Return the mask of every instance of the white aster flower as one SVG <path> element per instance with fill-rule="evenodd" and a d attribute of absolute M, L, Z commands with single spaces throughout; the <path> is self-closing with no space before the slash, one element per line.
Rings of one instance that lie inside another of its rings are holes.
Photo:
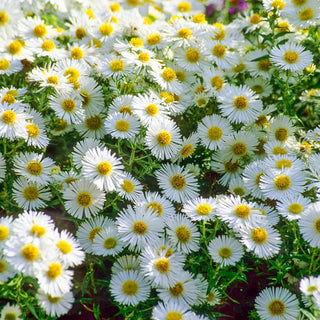
<path fill-rule="evenodd" d="M 210 198 L 197 197 L 197 198 L 190 200 L 183 204 L 182 212 L 184 212 L 193 221 L 199 221 L 203 220 L 205 221 L 214 220 L 216 212 L 217 205 L 217 201 L 215 198 L 209 197 Z"/>

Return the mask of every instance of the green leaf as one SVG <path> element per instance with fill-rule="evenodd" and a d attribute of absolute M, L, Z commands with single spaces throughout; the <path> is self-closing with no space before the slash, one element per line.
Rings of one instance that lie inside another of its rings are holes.
<path fill-rule="evenodd" d="M 318 320 L 313 314 L 306 310 L 302 309 L 299 310 L 302 312 L 306 317 L 307 315 L 307 319 L 310 320 Z"/>
<path fill-rule="evenodd" d="M 250 61 L 255 62 L 269 59 L 269 55 L 266 55 L 259 57 L 252 60 Z"/>

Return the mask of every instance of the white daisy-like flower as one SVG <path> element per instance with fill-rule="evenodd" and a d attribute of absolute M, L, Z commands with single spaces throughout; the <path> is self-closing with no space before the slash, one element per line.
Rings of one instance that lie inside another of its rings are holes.
<path fill-rule="evenodd" d="M 318 200 L 317 202 L 310 204 L 301 216 L 301 217 L 298 223 L 299 225 L 300 231 L 304 239 L 309 243 L 311 247 L 318 248 L 320 248 L 320 203 Z"/>
<path fill-rule="evenodd" d="M 123 181 L 124 175 L 122 171 L 124 167 L 121 162 L 121 159 L 112 154 L 110 149 L 104 148 L 95 147 L 87 151 L 81 161 L 83 169 L 83 174 L 85 178 L 91 181 L 101 190 L 112 191 L 116 190 L 120 186 Z"/>
<path fill-rule="evenodd" d="M 164 67 L 166 68 L 159 69 L 155 69 L 149 72 L 150 74 L 153 78 L 156 83 L 160 86 L 162 90 L 167 90 L 173 92 L 177 94 L 181 94 L 182 92 L 183 87 L 179 80 L 178 80 L 175 72 L 172 68 L 168 67 Z"/>
<path fill-rule="evenodd" d="M 267 156 L 276 155 L 288 155 L 292 154 L 295 155 L 295 153 L 294 151 L 289 149 L 288 145 L 284 143 L 274 139 L 269 141 L 268 141 L 264 144 L 264 148 Z"/>
<path fill-rule="evenodd" d="M 192 155 L 196 149 L 199 138 L 197 133 L 192 133 L 187 137 L 182 137 L 182 140 L 179 152 L 171 160 L 173 163 L 176 162 L 179 164 L 181 160 L 187 159 L 188 158 L 192 156 Z"/>
<path fill-rule="evenodd" d="M 220 104 L 218 107 L 221 111 L 221 114 L 226 117 L 232 122 L 236 123 L 251 124 L 255 121 L 260 114 L 262 110 L 262 102 L 259 100 L 257 95 L 246 85 L 242 85 L 238 87 L 234 85 L 227 85 L 217 93 L 217 99 Z"/>
<path fill-rule="evenodd" d="M 308 276 L 310 277 L 305 277 L 301 279 L 300 278 L 299 288 L 302 293 L 307 296 L 313 295 L 320 292 L 320 278 L 318 275 L 317 277 L 313 276 Z"/>
<path fill-rule="evenodd" d="M 125 176 L 121 185 L 120 186 L 117 190 L 120 196 L 127 200 L 137 203 L 138 200 L 142 197 L 143 193 L 143 186 L 140 181 L 139 181 L 129 173 L 128 172 L 124 172 Z"/>
<path fill-rule="evenodd" d="M 123 271 L 127 270 L 140 271 L 140 263 L 139 259 L 135 255 L 127 254 L 128 255 L 124 255 L 117 258 L 114 263 L 111 270 L 113 275 Z"/>
<path fill-rule="evenodd" d="M 231 193 L 235 196 L 244 196 L 249 194 L 249 190 L 245 184 L 243 177 L 236 177 L 232 179 L 231 179 L 229 183 L 229 192 Z"/>
<path fill-rule="evenodd" d="M 8 241 L 12 235 L 13 218 L 10 216 L 6 216 L 8 217 L 1 217 L 0 220 L 0 251 L 4 246 L 7 240 Z"/>
<path fill-rule="evenodd" d="M 204 117 L 198 127 L 197 131 L 200 141 L 200 143 L 211 150 L 215 150 L 221 148 L 225 142 L 225 138 L 233 133 L 233 130 L 229 121 L 218 115 L 214 114 L 210 115 Z"/>
<path fill-rule="evenodd" d="M 51 296 L 51 295 L 44 292 L 43 290 L 39 289 L 36 296 L 37 298 L 38 303 L 43 310 L 49 315 L 54 317 L 66 314 L 72 307 L 72 305 L 74 301 L 74 297 L 72 291 L 69 291 L 61 295 L 57 296 Z"/>
<path fill-rule="evenodd" d="M 3 256 L 3 254 L 0 254 L 0 282 L 4 282 L 3 283 L 7 282 L 7 280 L 12 278 L 15 276 L 17 272 L 15 268 L 7 261 L 7 257 Z"/>
<path fill-rule="evenodd" d="M 224 44 L 220 41 L 214 40 L 209 40 L 206 44 L 207 54 L 208 60 L 216 64 L 217 67 L 221 69 L 231 69 L 237 63 L 238 59 L 236 54 L 232 51 Z"/>
<path fill-rule="evenodd" d="M 139 271 L 130 270 L 126 270 L 112 275 L 110 283 L 110 290 L 111 294 L 118 303 L 128 305 L 137 305 L 139 302 L 147 300 L 150 294 L 151 288 L 147 281 Z"/>
<path fill-rule="evenodd" d="M 63 195 L 64 200 L 65 200 L 64 204 L 66 209 L 68 213 L 77 218 L 81 219 L 84 217 L 89 218 L 93 215 L 96 215 L 103 207 L 105 200 L 105 193 L 94 184 L 90 183 L 88 179 L 80 179 L 70 184 L 66 189 Z"/>
<path fill-rule="evenodd" d="M 60 60 L 66 58 L 67 58 L 67 53 L 61 46 L 58 41 L 54 39 L 42 38 L 35 38 L 31 39 L 26 41 L 28 42 L 26 42 L 36 56 L 41 57 L 47 57 L 54 61 Z"/>
<path fill-rule="evenodd" d="M 156 241 L 161 235 L 164 227 L 163 220 L 156 215 L 151 208 L 146 211 L 143 207 L 138 207 L 134 208 L 131 206 L 129 206 L 121 212 L 117 218 L 118 231 L 121 236 L 122 241 L 129 246 L 130 249 L 142 250 L 146 245 L 149 245 Z"/>
<path fill-rule="evenodd" d="M 104 58 L 100 61 L 103 61 L 98 68 L 101 73 L 103 77 L 108 78 L 112 77 L 116 79 L 122 78 L 130 73 L 132 68 L 127 62 L 125 58 L 121 56 L 120 57 L 115 55 L 110 55 Z"/>
<path fill-rule="evenodd" d="M 198 319 L 194 317 L 194 314 L 187 305 L 183 303 L 179 303 L 174 301 L 174 302 L 165 303 L 160 303 L 153 308 L 152 315 L 152 319 L 155 320 L 178 319 L 181 320 L 198 320 Z"/>
<path fill-rule="evenodd" d="M 278 213 L 286 218 L 286 219 L 291 220 L 297 220 L 301 218 L 301 216 L 310 204 L 311 203 L 310 199 L 304 197 L 300 194 L 296 194 L 288 197 L 282 197 L 277 203 L 277 209 Z"/>
<path fill-rule="evenodd" d="M 310 51 L 306 50 L 302 45 L 292 42 L 288 42 L 278 47 L 275 47 L 271 50 L 270 55 L 270 59 L 275 65 L 281 69 L 285 70 L 289 70 L 293 72 L 301 71 L 312 63 L 313 57 Z"/>
<path fill-rule="evenodd" d="M 278 116 L 274 118 L 270 121 L 270 128 L 268 133 L 270 138 L 270 140 L 276 140 L 282 143 L 286 142 L 289 138 L 291 136 L 292 136 L 295 130 L 294 125 L 290 117 L 281 115 L 283 116 Z"/>
<path fill-rule="evenodd" d="M 204 85 L 206 91 L 209 91 L 210 95 L 214 95 L 224 87 L 226 82 L 225 79 L 224 72 L 221 71 L 215 68 L 211 67 L 212 68 L 206 68 L 203 73 L 203 77 Z"/>
<path fill-rule="evenodd" d="M 215 217 L 217 205 L 217 201 L 215 198 L 209 197 L 210 198 L 197 197 L 197 198 L 190 200 L 183 204 L 182 212 L 183 212 L 193 221 L 199 221 L 203 220 L 206 221 L 213 220 Z"/>
<path fill-rule="evenodd" d="M 3 0 L 5 1 L 1 1 L 0 8 L 0 22 L 1 20 L 0 28 L 0 32 L 6 37 L 13 35 L 17 33 L 16 25 L 17 21 L 21 21 L 23 17 L 23 13 L 21 9 L 20 10 L 20 5 L 19 1 Z"/>
<path fill-rule="evenodd" d="M 286 7 L 288 0 L 263 0 L 263 6 L 267 12 L 271 11 L 276 10 L 276 12 L 279 16 L 281 14 L 283 9 Z"/>
<path fill-rule="evenodd" d="M 104 125 L 105 118 L 101 113 L 85 117 L 84 121 L 81 123 L 76 125 L 75 127 L 78 132 L 83 136 L 87 138 L 98 139 L 102 139 L 106 135 L 106 131 Z"/>
<path fill-rule="evenodd" d="M 8 303 L 2 308 L 0 318 L 2 320 L 12 319 L 17 320 L 22 320 L 22 313 L 20 308 L 18 304 L 12 304 Z"/>
<path fill-rule="evenodd" d="M 206 303 L 210 305 L 210 306 L 214 306 L 220 304 L 221 300 L 221 294 L 219 290 L 215 288 L 212 288 L 208 294 L 206 298 Z"/>
<path fill-rule="evenodd" d="M 198 251 L 199 249 L 200 232 L 198 230 L 195 224 L 188 218 L 180 214 L 176 214 L 166 221 L 166 229 L 169 241 L 180 251 L 187 254 L 194 251 Z"/>
<path fill-rule="evenodd" d="M 198 186 L 197 181 L 193 175 L 185 170 L 183 167 L 177 165 L 167 164 L 163 164 L 160 169 L 155 172 L 155 175 L 158 181 L 160 188 L 164 191 L 164 195 L 170 200 L 178 202 L 182 202 L 198 197 Z"/>
<path fill-rule="evenodd" d="M 268 97 L 272 94 L 273 90 L 273 89 L 269 81 L 268 80 L 261 77 L 257 77 L 255 78 L 250 78 L 246 80 L 245 84 L 254 92 L 260 97 L 262 98 L 264 97 Z M 265 112 L 265 110 L 261 111 L 264 112 Z"/>
<path fill-rule="evenodd" d="M 132 103 L 133 99 L 133 95 L 120 95 L 114 99 L 108 109 L 108 113 L 110 114 L 117 113 L 126 113 L 132 115 L 133 109 Z"/>
<path fill-rule="evenodd" d="M 89 46 L 84 44 L 80 44 L 75 42 L 71 45 L 68 45 L 68 48 L 66 52 L 66 57 L 72 59 L 79 61 L 83 61 L 91 66 L 91 65 L 95 65 L 99 61 L 97 58 L 95 46 Z"/>
<path fill-rule="evenodd" d="M 246 63 L 248 70 L 252 76 L 256 77 L 260 76 L 264 78 L 265 79 L 270 79 L 272 74 L 273 66 L 272 62 L 271 62 L 267 51 L 265 50 L 258 49 L 254 51 L 250 51 L 245 55 Z"/>
<path fill-rule="evenodd" d="M 273 155 L 268 157 L 263 160 L 265 167 L 269 168 L 278 169 L 278 170 L 286 168 L 292 168 L 292 169 L 304 171 L 306 167 L 305 163 L 296 156 L 292 155 Z"/>
<path fill-rule="evenodd" d="M 244 253 L 242 246 L 236 239 L 223 235 L 211 240 L 208 245 L 208 251 L 210 255 L 215 263 L 219 263 L 223 267 L 231 265 L 235 265 L 242 257 Z"/>
<path fill-rule="evenodd" d="M 280 287 L 267 287 L 259 293 L 255 300 L 255 307 L 259 315 L 262 319 L 269 320 L 292 320 L 296 319 L 299 313 L 299 301 L 295 295 L 291 293 L 288 289 Z"/>
<path fill-rule="evenodd" d="M 260 178 L 259 186 L 264 196 L 273 199 L 280 200 L 284 197 L 292 196 L 292 195 L 300 193 L 304 191 L 306 181 L 305 174 L 301 171 L 289 168 L 286 168 L 281 170 L 270 169 L 264 174 Z"/>
<path fill-rule="evenodd" d="M 14 73 L 19 72 L 23 69 L 23 65 L 21 61 L 19 60 L 14 60 L 8 57 L 9 58 L 5 58 L 4 57 L 0 58 L 0 75 L 7 75 L 9 76 L 13 74 Z"/>

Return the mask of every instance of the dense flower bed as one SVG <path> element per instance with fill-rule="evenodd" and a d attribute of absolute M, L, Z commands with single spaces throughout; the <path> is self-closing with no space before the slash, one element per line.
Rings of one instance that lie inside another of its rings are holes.
<path fill-rule="evenodd" d="M 132 0 L 109 1 L 63 0 L 0 0 L 0 304 L 1 320 L 76 318 L 115 319 L 193 320 L 226 319 L 260 319 L 265 320 L 318 319 L 320 306 L 320 201 L 319 52 L 319 30 L 320 8 L 318 0 L 265 0 L 261 1 L 181 0 L 152 1 Z"/>

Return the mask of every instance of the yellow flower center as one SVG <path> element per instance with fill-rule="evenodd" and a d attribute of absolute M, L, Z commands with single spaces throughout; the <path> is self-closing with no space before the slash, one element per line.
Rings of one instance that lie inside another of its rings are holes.
<path fill-rule="evenodd" d="M 259 70 L 267 72 L 271 69 L 272 65 L 271 61 L 268 59 L 264 59 L 266 60 L 261 60 L 257 62 L 257 66 Z"/>
<path fill-rule="evenodd" d="M 179 282 L 177 282 L 174 286 L 169 288 L 170 293 L 174 296 L 177 297 L 181 295 L 184 291 L 184 287 L 183 283 Z"/>
<path fill-rule="evenodd" d="M 143 40 L 139 38 L 135 37 L 133 37 L 129 42 L 129 44 L 135 47 L 143 47 Z"/>
<path fill-rule="evenodd" d="M 36 26 L 35 26 L 33 30 L 33 34 L 37 37 L 39 38 L 43 38 L 47 33 L 47 30 L 45 25 L 41 24 L 40 24 Z"/>
<path fill-rule="evenodd" d="M 259 94 L 263 93 L 264 89 L 261 85 L 254 85 L 251 87 L 251 91 L 252 90 L 258 94 Z"/>
<path fill-rule="evenodd" d="M 91 94 L 86 91 L 82 90 L 81 92 L 80 90 L 80 95 L 82 99 L 81 102 L 82 100 L 82 106 L 86 108 L 90 102 L 91 98 L 90 95 Z"/>
<path fill-rule="evenodd" d="M 27 186 L 23 191 L 23 195 L 25 199 L 29 201 L 33 201 L 37 199 L 38 198 L 40 193 L 37 187 L 35 186 Z"/>
<path fill-rule="evenodd" d="M 232 254 L 232 250 L 228 247 L 223 247 L 219 249 L 218 253 L 220 257 L 225 259 L 229 258 Z"/>
<path fill-rule="evenodd" d="M 213 39 L 216 40 L 223 40 L 225 38 L 226 34 L 226 32 L 223 24 L 218 22 L 217 22 L 212 25 L 218 29 L 218 31 L 215 31 L 214 34 Z"/>
<path fill-rule="evenodd" d="M 245 155 L 247 152 L 247 146 L 242 142 L 239 142 L 235 143 L 232 147 L 232 153 L 236 156 L 240 157 Z"/>
<path fill-rule="evenodd" d="M 102 121 L 101 117 L 98 115 L 96 115 L 94 116 L 85 120 L 85 124 L 88 128 L 89 129 L 95 131 L 93 130 L 97 130 L 101 128 L 103 122 Z"/>
<path fill-rule="evenodd" d="M 42 163 L 36 160 L 31 160 L 33 161 L 29 161 L 26 167 L 27 172 L 31 174 L 36 176 L 40 175 L 43 171 L 43 167 Z"/>
<path fill-rule="evenodd" d="M 154 104 L 150 104 L 146 107 L 145 111 L 146 109 L 147 114 L 149 114 L 151 116 L 155 116 L 158 112 L 158 107 Z"/>
<path fill-rule="evenodd" d="M 293 4 L 297 6 L 302 6 L 303 5 L 308 1 L 306 0 L 292 0 Z"/>
<path fill-rule="evenodd" d="M 211 86 L 217 90 L 223 89 L 222 88 L 224 84 L 224 81 L 222 77 L 220 76 L 215 76 L 211 78 Z"/>
<path fill-rule="evenodd" d="M 170 68 L 165 68 L 162 73 L 162 76 L 164 80 L 168 82 L 172 82 L 176 77 L 176 73 Z"/>
<path fill-rule="evenodd" d="M 183 319 L 183 315 L 179 312 L 175 311 L 169 311 L 166 316 L 166 319 L 164 320 L 181 320 Z"/>
<path fill-rule="evenodd" d="M 57 76 L 49 76 L 47 79 L 47 83 L 50 84 L 57 85 L 59 82 L 59 80 Z"/>
<path fill-rule="evenodd" d="M 175 100 L 174 96 L 171 93 L 167 92 L 161 92 L 160 94 L 160 98 L 163 99 L 163 98 L 165 99 L 164 102 L 168 104 L 174 102 Z"/>
<path fill-rule="evenodd" d="M 146 233 L 148 229 L 148 228 L 145 222 L 142 221 L 138 221 L 134 223 L 133 228 L 133 232 L 139 235 L 142 235 Z"/>
<path fill-rule="evenodd" d="M 189 241 L 191 237 L 191 233 L 190 229 L 185 226 L 180 226 L 176 228 L 175 232 L 177 237 L 179 241 L 185 243 Z"/>
<path fill-rule="evenodd" d="M 159 42 L 160 44 L 161 38 L 160 34 L 156 33 L 154 34 L 149 34 L 147 37 L 146 41 L 148 45 L 157 45 Z"/>
<path fill-rule="evenodd" d="M 107 249 L 111 249 L 115 247 L 116 247 L 117 243 L 117 240 L 115 238 L 111 237 L 106 239 L 105 239 L 104 243 L 104 247 Z"/>
<path fill-rule="evenodd" d="M 77 39 L 82 40 L 86 35 L 86 30 L 82 27 L 78 28 L 77 28 L 75 32 L 75 35 Z"/>
<path fill-rule="evenodd" d="M 292 161 L 287 159 L 279 159 L 281 160 L 277 160 L 276 163 L 276 167 L 277 169 L 286 168 L 290 168 L 292 165 Z"/>
<path fill-rule="evenodd" d="M 121 119 L 116 121 L 116 125 L 115 126 L 118 131 L 123 132 L 127 132 L 130 128 L 130 123 L 128 121 Z"/>
<path fill-rule="evenodd" d="M 70 99 L 66 99 L 62 101 L 62 108 L 67 112 L 71 113 L 75 110 L 76 106 L 76 104 L 74 100 Z"/>
<path fill-rule="evenodd" d="M 250 23 L 254 24 L 258 24 L 261 20 L 260 16 L 258 16 L 260 15 L 256 13 L 252 15 L 250 19 Z"/>
<path fill-rule="evenodd" d="M 158 216 L 162 216 L 163 212 L 163 207 L 159 202 L 153 201 L 154 202 L 150 202 L 146 207 L 146 211 L 147 210 L 150 208 L 152 208 L 152 211 L 158 214 L 156 215 Z"/>
<path fill-rule="evenodd" d="M 72 49 L 70 53 L 71 57 L 74 59 L 78 60 L 83 58 L 85 54 L 83 50 L 81 48 L 77 47 L 76 47 Z"/>
<path fill-rule="evenodd" d="M 157 140 L 160 146 L 166 146 L 170 144 L 171 142 L 171 134 L 169 132 L 165 131 L 161 131 L 157 136 Z"/>
<path fill-rule="evenodd" d="M 295 51 L 286 51 L 283 55 L 283 57 L 286 62 L 290 64 L 292 64 L 296 63 L 299 59 L 299 54 Z"/>
<path fill-rule="evenodd" d="M 69 83 L 73 83 L 77 82 L 77 81 L 80 76 L 80 72 L 76 69 L 72 67 L 70 67 L 66 69 L 64 74 L 67 78 L 68 76 L 68 81 Z"/>
<path fill-rule="evenodd" d="M 308 8 L 304 9 L 299 12 L 299 16 L 300 20 L 305 21 L 312 19 L 314 15 L 314 12 L 312 8 Z"/>
<path fill-rule="evenodd" d="M 132 114 L 132 108 L 129 106 L 123 106 L 119 109 L 119 113 L 123 113 L 123 114 L 125 113 Z"/>
<path fill-rule="evenodd" d="M 187 39 L 192 36 L 192 31 L 191 33 L 190 29 L 186 28 L 183 28 L 178 31 L 178 36 L 182 38 Z"/>
<path fill-rule="evenodd" d="M 236 195 L 243 196 L 245 192 L 245 190 L 241 187 L 236 187 L 233 189 L 233 193 Z"/>
<path fill-rule="evenodd" d="M 139 287 L 137 282 L 133 280 L 126 280 L 122 285 L 122 289 L 123 293 L 130 296 L 135 295 L 138 291 Z"/>
<path fill-rule="evenodd" d="M 185 56 L 188 62 L 195 63 L 199 61 L 201 57 L 199 50 L 195 48 L 189 48 L 186 52 Z"/>
<path fill-rule="evenodd" d="M 5 226 L 0 226 L 0 241 L 3 241 L 7 239 L 9 235 L 9 229 Z"/>
<path fill-rule="evenodd" d="M 285 5 L 285 2 L 281 0 L 275 0 L 271 3 L 271 7 L 275 9 L 281 10 L 284 9 Z"/>
<path fill-rule="evenodd" d="M 181 12 L 189 12 L 191 9 L 191 4 L 187 1 L 183 1 L 185 2 L 180 2 L 177 7 L 178 11 Z"/>
<path fill-rule="evenodd" d="M 89 45 L 91 47 L 93 46 L 97 48 L 101 48 L 102 43 L 100 39 L 92 39 Z"/>
<path fill-rule="evenodd" d="M 258 244 L 262 244 L 266 242 L 268 237 L 268 235 L 267 231 L 263 228 L 257 228 L 251 231 L 251 237 L 254 242 Z"/>
<path fill-rule="evenodd" d="M 238 73 L 244 70 L 246 66 L 244 65 L 246 64 L 241 63 L 232 68 L 233 71 L 237 73 Z"/>
<path fill-rule="evenodd" d="M 65 120 L 61 119 L 59 119 L 56 127 L 55 128 L 56 131 L 63 131 L 67 126 L 67 122 Z"/>
<path fill-rule="evenodd" d="M 164 258 L 160 258 L 155 261 L 154 266 L 160 273 L 166 273 L 168 272 L 170 267 L 170 263 L 168 259 Z"/>
<path fill-rule="evenodd" d="M 95 227 L 91 229 L 88 235 L 88 239 L 89 239 L 92 244 L 94 240 L 94 239 L 97 234 L 99 234 L 102 229 L 102 227 L 98 226 L 99 227 Z"/>
<path fill-rule="evenodd" d="M 303 208 L 301 204 L 297 203 L 293 203 L 289 205 L 288 209 L 290 213 L 295 214 L 300 214 L 302 212 Z"/>
<path fill-rule="evenodd" d="M 60 240 L 57 244 L 58 249 L 64 254 L 67 254 L 71 252 L 72 251 L 72 247 L 68 242 L 64 240 Z"/>
<path fill-rule="evenodd" d="M 101 25 L 100 25 L 99 29 L 100 33 L 104 36 L 107 36 L 113 33 L 113 29 L 114 30 L 111 24 L 109 23 L 105 23 Z"/>
<path fill-rule="evenodd" d="M 185 145 L 181 150 L 180 153 L 183 158 L 186 158 L 190 156 L 194 151 L 195 150 L 192 144 L 187 144 L 189 145 Z"/>
<path fill-rule="evenodd" d="M 51 40 L 46 40 L 42 42 L 41 48 L 45 51 L 53 51 L 55 48 L 55 43 Z"/>
<path fill-rule="evenodd" d="M 186 77 L 186 76 L 185 72 L 181 71 L 182 70 L 179 70 L 175 71 L 177 79 L 181 82 L 185 81 Z"/>
<path fill-rule="evenodd" d="M 76 198 L 78 205 L 80 205 L 82 207 L 89 207 L 92 203 L 93 202 L 93 198 L 91 194 L 87 192 L 80 192 L 77 196 L 77 200 Z"/>
<path fill-rule="evenodd" d="M 318 234 L 319 232 L 320 234 L 320 218 L 317 218 L 314 223 L 314 228 Z"/>
<path fill-rule="evenodd" d="M 208 134 L 207 134 L 209 139 L 213 141 L 215 141 L 220 140 L 223 134 L 223 131 L 217 126 L 213 126 L 208 129 Z"/>
<path fill-rule="evenodd" d="M 287 154 L 287 153 L 286 149 L 283 148 L 279 146 L 277 146 L 273 148 L 273 154 L 278 155 L 283 155 Z"/>
<path fill-rule="evenodd" d="M 110 174 L 112 170 L 112 166 L 110 162 L 104 161 L 105 162 L 101 162 L 97 167 L 97 169 L 100 174 L 105 176 L 106 175 Z"/>
<path fill-rule="evenodd" d="M 199 14 L 195 14 L 192 18 L 192 21 L 195 23 L 206 23 L 206 19 L 205 14 L 201 13 L 197 13 Z"/>
<path fill-rule="evenodd" d="M 122 184 L 121 185 L 122 189 L 127 192 L 130 193 L 134 191 L 135 189 L 135 185 L 129 180 L 124 180 Z"/>
<path fill-rule="evenodd" d="M 246 204 L 238 204 L 234 210 L 235 215 L 240 218 L 244 219 L 248 217 L 249 216 L 251 212 L 250 207 Z"/>
<path fill-rule="evenodd" d="M 140 61 L 144 63 L 148 62 L 150 59 L 149 54 L 146 52 L 142 52 L 144 53 L 139 54 L 138 58 L 139 60 Z"/>
<path fill-rule="evenodd" d="M 22 47 L 22 43 L 18 40 L 12 42 L 8 45 L 8 49 L 11 54 L 16 55 L 14 54 L 19 54 L 21 51 Z"/>
<path fill-rule="evenodd" d="M 58 303 L 61 299 L 61 297 L 52 297 L 52 296 L 48 294 L 47 297 L 48 301 L 53 304 Z"/>
<path fill-rule="evenodd" d="M 109 65 L 110 69 L 114 72 L 118 72 L 123 70 L 124 68 L 124 64 L 123 60 L 119 59 L 114 59 L 110 61 Z"/>
<path fill-rule="evenodd" d="M 204 203 L 200 204 L 196 207 L 197 214 L 198 213 L 200 215 L 207 215 L 212 211 L 212 207 L 208 204 Z"/>
<path fill-rule="evenodd" d="M 281 300 L 277 299 L 273 299 L 268 305 L 268 309 L 269 313 L 273 316 L 279 316 L 284 314 L 286 309 L 286 307 L 284 303 Z"/>
<path fill-rule="evenodd" d="M 37 247 L 32 244 L 26 244 L 22 249 L 21 254 L 23 257 L 25 259 L 29 261 L 34 261 L 39 258 L 40 253 Z"/>
<path fill-rule="evenodd" d="M 4 25 L 8 20 L 8 18 L 9 18 L 7 13 L 3 11 L 1 11 L 0 14 L 0 25 Z"/>
<path fill-rule="evenodd" d="M 0 70 L 7 70 L 10 66 L 10 62 L 5 58 L 1 58 L 0 61 Z"/>
<path fill-rule="evenodd" d="M 18 318 L 17 319 L 17 314 L 14 312 L 9 311 L 7 312 L 6 312 L 4 316 L 4 320 L 17 320 Z"/>
<path fill-rule="evenodd" d="M 1 103 L 7 102 L 9 105 L 14 103 L 15 101 L 15 96 L 11 94 L 8 93 L 3 96 L 1 101 L 3 102 Z"/>
<path fill-rule="evenodd" d="M 40 238 L 41 237 L 46 234 L 46 229 L 43 227 L 39 225 L 34 224 L 31 229 L 30 232 L 31 234 L 36 236 Z"/>
<path fill-rule="evenodd" d="M 257 175 L 256 173 L 255 180 L 256 185 L 259 185 L 261 178 L 261 176 L 265 174 L 265 172 L 259 172 Z"/>
<path fill-rule="evenodd" d="M 118 2 L 114 2 L 110 4 L 109 7 L 112 12 L 117 12 L 121 10 L 121 7 L 119 3 Z"/>
<path fill-rule="evenodd" d="M 0 260 L 0 274 L 1 274 L 6 271 L 7 267 L 7 264 L 4 262 L 6 261 Z"/>
<path fill-rule="evenodd" d="M 47 276 L 52 280 L 56 279 L 58 277 L 62 274 L 62 268 L 60 264 L 55 262 L 52 262 L 49 267 L 49 268 L 47 272 Z"/>
<path fill-rule="evenodd" d="M 318 289 L 317 286 L 309 286 L 307 289 L 308 292 L 313 292 L 317 290 Z"/>
<path fill-rule="evenodd" d="M 232 173 L 230 174 L 237 172 L 239 170 L 239 166 L 238 162 L 233 162 L 229 161 L 224 163 L 224 168 L 227 173 Z"/>
<path fill-rule="evenodd" d="M 212 51 L 213 55 L 220 58 L 225 56 L 226 52 L 226 46 L 225 46 L 221 44 L 219 44 L 215 45 L 212 49 Z"/>
<path fill-rule="evenodd" d="M 172 176 L 170 180 L 172 187 L 178 190 L 182 190 L 185 189 L 186 185 L 186 180 L 183 176 L 179 174 L 176 174 Z"/>
<path fill-rule="evenodd" d="M 276 189 L 281 191 L 286 190 L 290 187 L 292 182 L 289 176 L 283 174 L 279 174 L 281 175 L 276 176 L 274 180 L 274 185 Z"/>
<path fill-rule="evenodd" d="M 233 103 L 234 107 L 238 110 L 243 110 L 247 109 L 249 105 L 248 106 L 248 101 L 246 97 L 244 96 L 238 96 L 233 99 Z"/>
<path fill-rule="evenodd" d="M 278 141 L 282 142 L 286 141 L 289 137 L 289 130 L 287 128 L 283 127 L 278 127 L 280 128 L 276 129 L 275 133 L 275 137 Z"/>

